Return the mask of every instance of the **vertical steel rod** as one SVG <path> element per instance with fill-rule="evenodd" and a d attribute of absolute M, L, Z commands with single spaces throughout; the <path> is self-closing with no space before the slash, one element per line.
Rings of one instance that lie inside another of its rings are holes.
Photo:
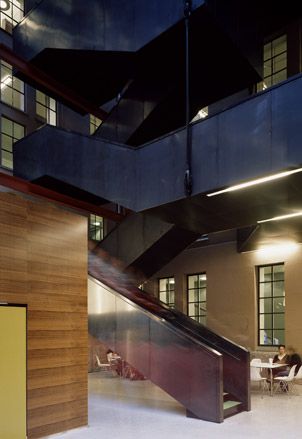
<path fill-rule="evenodd" d="M 186 128 L 186 169 L 184 179 L 184 187 L 186 196 L 190 196 L 192 193 L 192 147 L 190 127 L 190 61 L 189 52 L 190 48 L 189 43 L 189 20 L 192 10 L 192 0 L 185 0 L 184 8 L 185 24 L 185 94 Z"/>

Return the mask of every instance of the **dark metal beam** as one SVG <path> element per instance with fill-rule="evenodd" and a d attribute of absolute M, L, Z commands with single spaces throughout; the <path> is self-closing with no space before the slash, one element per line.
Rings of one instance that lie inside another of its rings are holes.
<path fill-rule="evenodd" d="M 251 226 L 240 229 L 237 230 L 237 252 L 241 253 L 245 251 L 247 245 L 250 240 L 254 235 L 256 231 L 260 228 L 260 227 L 260 224 L 252 225 Z"/>
<path fill-rule="evenodd" d="M 70 197 L 26 181 L 20 178 L 16 177 L 0 172 L 0 185 L 28 195 L 40 197 L 64 206 L 67 206 L 82 212 L 87 212 L 95 214 L 114 221 L 119 222 L 123 220 L 125 216 L 99 206 L 96 206 L 90 203 Z"/>
<path fill-rule="evenodd" d="M 53 93 L 57 96 L 60 96 L 65 103 L 70 105 L 72 108 L 81 113 L 89 113 L 94 115 L 102 120 L 106 119 L 108 113 L 101 109 L 92 105 L 86 100 L 58 82 L 38 68 L 22 58 L 18 56 L 8 47 L 0 43 L 0 58 L 7 62 L 17 69 L 27 78 L 43 88 L 49 90 L 49 92 Z"/>

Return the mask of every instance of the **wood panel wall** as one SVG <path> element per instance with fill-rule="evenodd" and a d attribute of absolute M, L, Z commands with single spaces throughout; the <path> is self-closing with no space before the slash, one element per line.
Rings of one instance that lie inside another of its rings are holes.
<path fill-rule="evenodd" d="M 27 377 L 28 387 L 27 410 L 28 438 L 36 438 L 87 424 L 87 363 L 88 359 L 87 348 L 88 343 L 87 334 L 87 219 L 83 217 L 41 201 L 29 200 L 15 194 L 0 192 L 0 301 L 28 305 L 27 335 Z"/>

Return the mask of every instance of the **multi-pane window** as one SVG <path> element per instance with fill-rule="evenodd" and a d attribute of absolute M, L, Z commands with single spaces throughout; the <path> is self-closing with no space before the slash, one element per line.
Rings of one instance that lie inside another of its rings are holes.
<path fill-rule="evenodd" d="M 173 308 L 175 307 L 175 278 L 173 277 L 169 277 L 167 278 L 163 278 L 159 279 L 159 300 L 165 303 L 170 307 Z"/>
<path fill-rule="evenodd" d="M 13 168 L 13 144 L 18 140 L 24 137 L 25 131 L 23 126 L 15 122 L 4 117 L 1 117 L 1 166 L 11 169 Z"/>
<path fill-rule="evenodd" d="M 200 274 L 188 275 L 187 280 L 187 287 L 188 309 L 188 316 L 197 321 L 205 325 L 206 323 L 207 308 L 206 303 L 206 286 L 207 278 L 205 273 Z"/>
<path fill-rule="evenodd" d="M 42 92 L 38 90 L 36 90 L 36 113 L 45 123 L 56 126 L 56 101 Z"/>
<path fill-rule="evenodd" d="M 0 0 L 0 24 L 1 28 L 11 33 L 14 26 L 19 23 L 22 19 L 24 15 L 24 0 Z"/>
<path fill-rule="evenodd" d="M 258 267 L 258 311 L 259 345 L 275 345 L 284 344 L 285 340 L 285 300 L 284 277 L 284 263 L 280 264 L 268 265 Z"/>
<path fill-rule="evenodd" d="M 89 220 L 89 239 L 97 241 L 101 241 L 103 239 L 104 233 L 103 221 L 103 217 L 98 216 L 93 214 L 91 214 Z"/>
<path fill-rule="evenodd" d="M 264 73 L 263 81 L 257 84 L 257 91 L 265 90 L 265 89 L 286 79 L 287 77 L 287 35 L 282 35 L 282 36 L 264 45 L 263 58 L 263 75 Z"/>
<path fill-rule="evenodd" d="M 92 135 L 97 129 L 101 124 L 102 122 L 102 120 L 91 114 L 90 115 L 90 134 Z"/>
<path fill-rule="evenodd" d="M 0 64 L 0 97 L 1 101 L 18 109 L 24 111 L 24 82 L 17 78 L 13 76 L 12 70 L 12 66 L 1 59 Z"/>

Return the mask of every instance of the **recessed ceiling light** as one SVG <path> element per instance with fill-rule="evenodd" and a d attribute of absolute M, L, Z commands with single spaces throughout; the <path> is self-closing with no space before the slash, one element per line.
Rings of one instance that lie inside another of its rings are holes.
<path fill-rule="evenodd" d="M 258 224 L 272 221 L 278 221 L 286 219 L 295 217 L 302 216 L 302 212 L 301 211 L 299 212 L 278 216 L 267 219 L 257 221 Z"/>
<path fill-rule="evenodd" d="M 207 194 L 208 197 L 215 196 L 223 193 L 235 191 L 246 188 L 252 186 L 267 182 L 286 177 L 293 174 L 298 173 L 302 171 L 302 168 L 297 168 L 299 169 L 295 169 L 288 171 L 286 171 L 272 175 L 253 180 L 243 183 L 237 185 L 231 186 L 225 189 L 214 192 Z"/>

